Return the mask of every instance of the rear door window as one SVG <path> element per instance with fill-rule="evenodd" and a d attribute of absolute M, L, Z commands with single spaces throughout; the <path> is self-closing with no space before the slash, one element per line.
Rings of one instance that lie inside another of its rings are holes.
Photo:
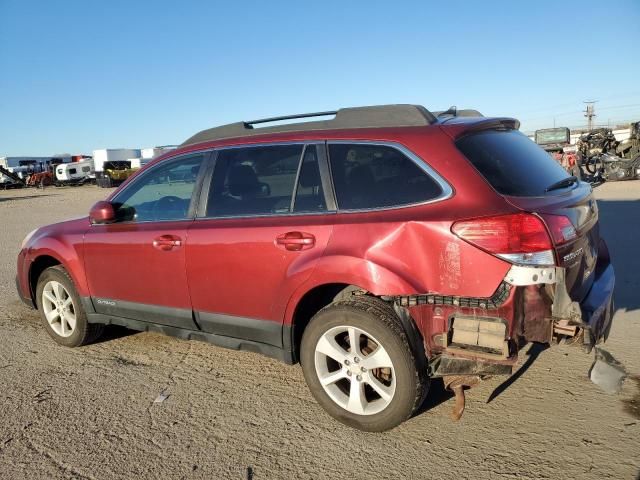
<path fill-rule="evenodd" d="M 467 135 L 456 141 L 457 147 L 499 194 L 514 196 L 542 196 L 546 194 L 546 189 L 555 183 L 569 176 L 565 170 L 545 151 L 520 132 L 515 130 L 504 131 L 488 130 Z"/>
<path fill-rule="evenodd" d="M 207 207 L 207 217 L 283 214 L 291 213 L 292 199 L 303 148 L 302 144 L 282 145 L 232 148 L 220 150 L 217 157 Z"/>
<path fill-rule="evenodd" d="M 396 148 L 385 145 L 349 144 L 329 144 L 330 165 L 339 209 L 346 210 L 368 209 L 410 205 L 432 200 L 443 194 L 442 188 L 436 181 L 413 161 Z"/>

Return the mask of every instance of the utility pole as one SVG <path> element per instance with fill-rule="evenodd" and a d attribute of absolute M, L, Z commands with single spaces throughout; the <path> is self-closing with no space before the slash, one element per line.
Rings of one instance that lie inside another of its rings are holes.
<path fill-rule="evenodd" d="M 586 108 L 584 112 L 584 116 L 587 118 L 588 124 L 588 131 L 591 131 L 593 127 L 593 118 L 596 117 L 595 110 L 595 103 L 598 101 L 584 101 L 585 105 L 586 103 Z"/>

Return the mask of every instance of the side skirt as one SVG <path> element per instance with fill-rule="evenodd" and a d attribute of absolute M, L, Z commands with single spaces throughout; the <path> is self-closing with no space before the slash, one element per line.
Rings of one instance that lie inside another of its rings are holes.
<path fill-rule="evenodd" d="M 151 331 L 186 340 L 197 340 L 206 342 L 221 347 L 236 350 L 248 351 L 261 354 L 281 361 L 287 364 L 294 364 L 293 352 L 276 346 L 254 341 L 181 328 L 157 324 L 115 316 L 96 313 L 87 313 L 89 323 L 98 323 L 108 325 L 118 325 L 138 331 Z M 291 327 L 284 326 L 285 330 Z"/>

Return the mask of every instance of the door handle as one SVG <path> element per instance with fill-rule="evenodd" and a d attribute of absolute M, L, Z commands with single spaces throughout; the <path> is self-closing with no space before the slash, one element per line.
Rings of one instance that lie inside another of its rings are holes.
<path fill-rule="evenodd" d="M 166 234 L 158 237 L 153 240 L 153 247 L 159 250 L 164 251 L 169 251 L 179 247 L 182 245 L 182 239 L 179 237 L 174 235 Z"/>
<path fill-rule="evenodd" d="M 309 249 L 315 247 L 315 237 L 311 234 L 303 232 L 293 231 L 278 236 L 275 241 L 276 245 L 283 247 L 289 251 L 299 251 Z"/>

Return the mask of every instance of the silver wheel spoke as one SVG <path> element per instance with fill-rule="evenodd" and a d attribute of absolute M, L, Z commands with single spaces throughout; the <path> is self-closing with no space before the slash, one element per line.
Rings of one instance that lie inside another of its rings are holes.
<path fill-rule="evenodd" d="M 60 315 L 58 311 L 54 309 L 53 309 L 48 312 L 45 315 L 47 319 L 50 324 L 54 322 Z"/>
<path fill-rule="evenodd" d="M 316 351 L 321 353 L 331 358 L 337 362 L 343 364 L 348 354 L 343 348 L 339 346 L 335 340 L 335 338 L 329 337 L 325 333 L 320 339 L 316 347 Z"/>
<path fill-rule="evenodd" d="M 45 290 L 44 292 L 43 290 L 43 297 L 50 302 L 55 305 L 56 301 L 56 299 L 53 293 Z"/>
<path fill-rule="evenodd" d="M 359 341 L 361 332 L 353 327 L 349 327 L 348 330 L 349 339 L 349 343 L 351 348 L 351 354 L 360 356 L 361 354 Z"/>
<path fill-rule="evenodd" d="M 370 370 L 380 368 L 392 367 L 392 363 L 390 358 L 385 349 L 380 346 L 378 346 L 374 352 L 369 355 L 364 357 L 362 361 L 363 366 Z"/>
<path fill-rule="evenodd" d="M 364 390 L 364 386 L 363 382 L 356 381 L 356 380 L 352 378 L 349 393 L 349 398 L 347 406 L 347 409 L 352 412 L 358 414 L 364 414 L 365 409 L 367 405 L 367 402 Z"/>
<path fill-rule="evenodd" d="M 370 374 L 366 379 L 366 383 L 370 385 L 380 396 L 382 400 L 386 402 L 390 401 L 393 395 L 393 388 L 386 386 L 379 381 L 376 377 Z"/>
<path fill-rule="evenodd" d="M 57 300 L 64 300 L 65 298 L 65 292 L 64 288 L 61 284 L 57 282 L 53 282 L 53 292 Z"/>
<path fill-rule="evenodd" d="M 68 308 L 72 303 L 72 299 L 70 295 L 66 300 L 65 299 L 62 305 L 63 308 Z"/>
<path fill-rule="evenodd" d="M 326 386 L 332 384 L 346 377 L 345 372 L 341 369 L 334 372 L 329 373 L 320 377 L 319 378 L 321 385 Z"/>
<path fill-rule="evenodd" d="M 75 329 L 76 323 L 76 318 L 75 314 L 68 311 L 67 311 L 64 316 L 65 319 L 68 325 L 70 330 L 72 331 Z"/>

